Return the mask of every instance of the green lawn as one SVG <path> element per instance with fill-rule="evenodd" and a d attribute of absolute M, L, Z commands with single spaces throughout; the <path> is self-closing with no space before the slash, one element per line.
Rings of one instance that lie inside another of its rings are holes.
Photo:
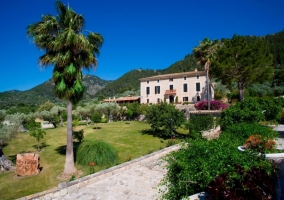
<path fill-rule="evenodd" d="M 42 141 L 43 145 L 43 150 L 39 153 L 40 157 L 40 165 L 42 169 L 41 173 L 37 175 L 26 177 L 17 177 L 14 172 L 10 172 L 0 173 L 0 200 L 18 198 L 42 191 L 56 187 L 60 181 L 57 176 L 63 171 L 65 159 L 66 135 L 66 127 L 58 127 L 60 128 L 46 130 L 47 133 Z M 112 145 L 117 149 L 119 157 L 119 163 L 127 162 L 130 158 L 134 159 L 160 149 L 166 147 L 167 141 L 147 134 L 143 134 L 142 131 L 150 128 L 149 125 L 143 122 L 122 122 L 103 123 L 98 125 L 98 129 L 94 129 L 94 126 L 81 126 L 77 127 L 77 130 L 84 129 L 84 140 L 103 140 Z M 32 152 L 37 153 L 36 148 L 37 141 L 28 134 L 30 133 L 19 133 L 15 139 L 11 140 L 3 150 L 6 156 L 14 160 L 17 154 L 20 153 Z M 89 167 L 77 165 L 77 169 L 82 171 L 84 176 L 89 175 Z M 96 172 L 112 166 L 106 166 L 100 167 L 96 166 L 95 169 Z"/>

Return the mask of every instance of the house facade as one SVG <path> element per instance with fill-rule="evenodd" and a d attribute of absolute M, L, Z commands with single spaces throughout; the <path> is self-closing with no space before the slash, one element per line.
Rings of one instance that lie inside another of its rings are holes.
<path fill-rule="evenodd" d="M 177 73 L 161 75 L 143 78 L 139 79 L 140 81 L 140 104 L 147 104 L 151 103 L 154 104 L 162 102 L 160 101 L 165 101 L 169 103 L 174 103 L 195 102 L 203 100 L 207 100 L 206 77 L 206 72 L 200 71 L 194 70 L 196 71 L 189 72 Z M 210 86 L 210 101 L 214 95 L 214 91 Z"/>

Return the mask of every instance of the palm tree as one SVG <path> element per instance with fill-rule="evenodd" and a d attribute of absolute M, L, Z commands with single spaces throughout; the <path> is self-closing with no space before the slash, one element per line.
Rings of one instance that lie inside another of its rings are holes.
<path fill-rule="evenodd" d="M 204 66 L 204 70 L 206 73 L 206 84 L 207 94 L 208 110 L 210 110 L 210 82 L 209 73 L 211 62 L 211 61 L 213 58 L 218 46 L 218 41 L 216 40 L 212 41 L 208 38 L 206 38 L 201 42 L 199 42 L 199 46 L 198 47 L 194 47 L 193 52 L 194 56 L 198 59 L 198 64 L 202 64 L 200 65 Z"/>
<path fill-rule="evenodd" d="M 84 18 L 69 7 L 65 6 L 61 1 L 57 0 L 56 5 L 57 16 L 47 15 L 42 16 L 40 21 L 29 25 L 27 29 L 27 35 L 34 40 L 33 41 L 38 48 L 45 51 L 43 55 L 39 57 L 39 65 L 43 67 L 54 66 L 52 77 L 55 84 L 55 93 L 58 98 L 67 100 L 67 138 L 66 157 L 64 171 L 65 174 L 72 174 L 77 171 L 74 162 L 73 148 L 72 127 L 72 105 L 78 103 L 83 96 L 84 91 L 84 87 L 82 83 L 82 69 L 86 69 L 89 70 L 97 67 L 97 61 L 96 57 L 99 53 L 99 48 L 102 46 L 103 38 L 99 33 L 89 32 L 85 36 L 83 33 L 83 28 L 85 23 Z"/>

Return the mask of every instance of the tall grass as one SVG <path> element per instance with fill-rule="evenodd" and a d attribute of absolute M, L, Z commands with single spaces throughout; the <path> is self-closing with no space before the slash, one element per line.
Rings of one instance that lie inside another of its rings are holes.
<path fill-rule="evenodd" d="M 111 145 L 101 140 L 94 141 L 88 140 L 80 144 L 76 153 L 76 162 L 79 164 L 84 165 L 88 165 L 92 162 L 95 162 L 96 165 L 107 165 L 116 164 L 118 159 L 118 155 L 116 149 Z"/>

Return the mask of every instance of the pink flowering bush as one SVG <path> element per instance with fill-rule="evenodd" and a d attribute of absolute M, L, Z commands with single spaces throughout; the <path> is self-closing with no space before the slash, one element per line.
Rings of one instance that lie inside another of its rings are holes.
<path fill-rule="evenodd" d="M 210 110 L 221 110 L 225 109 L 230 106 L 227 104 L 225 104 L 221 101 L 215 100 L 211 100 L 210 103 Z M 198 102 L 194 104 L 194 105 L 197 110 L 208 110 L 208 108 L 207 101 L 205 100 Z"/>

